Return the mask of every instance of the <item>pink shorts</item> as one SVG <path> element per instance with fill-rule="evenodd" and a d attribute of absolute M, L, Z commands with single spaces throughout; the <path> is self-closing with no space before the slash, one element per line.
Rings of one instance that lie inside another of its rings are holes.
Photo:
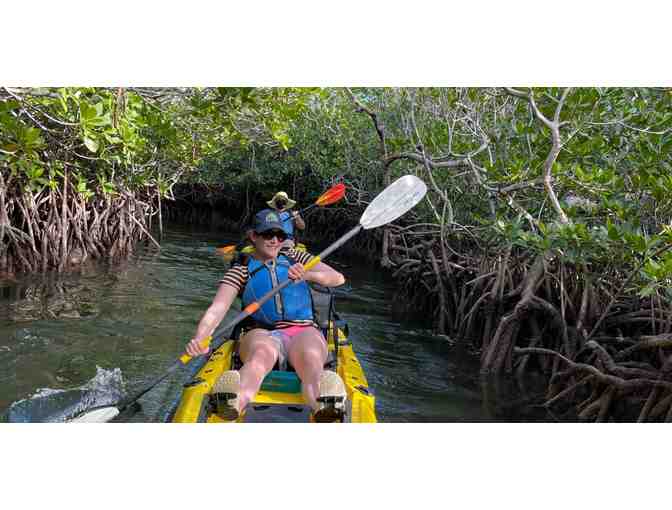
<path fill-rule="evenodd" d="M 291 338 L 295 336 L 308 328 L 315 328 L 311 325 L 297 325 L 275 330 L 281 332 L 285 335 Z"/>
<path fill-rule="evenodd" d="M 309 328 L 318 329 L 311 325 L 298 325 L 285 328 L 269 331 L 269 336 L 274 340 L 278 350 L 278 362 L 281 368 L 286 365 L 288 358 L 288 352 L 295 336 Z"/>

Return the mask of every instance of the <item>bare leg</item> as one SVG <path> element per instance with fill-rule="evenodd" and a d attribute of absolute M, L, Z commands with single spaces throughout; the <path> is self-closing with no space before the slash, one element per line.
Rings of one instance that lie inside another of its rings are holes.
<path fill-rule="evenodd" d="M 254 329 L 249 332 L 241 339 L 240 350 L 240 356 L 244 363 L 242 367 L 239 371 L 241 379 L 240 391 L 238 397 L 239 411 L 242 411 L 258 392 L 265 377 L 272 369 L 278 358 L 278 351 L 275 342 L 270 338 L 268 330 L 258 329 Z"/>
<path fill-rule="evenodd" d="M 289 360 L 302 382 L 303 394 L 305 400 L 314 411 L 318 407 L 317 400 L 319 396 L 319 382 L 323 367 L 327 357 L 327 345 L 321 333 L 316 328 L 308 328 L 294 336 L 288 350 L 288 354 Z"/>

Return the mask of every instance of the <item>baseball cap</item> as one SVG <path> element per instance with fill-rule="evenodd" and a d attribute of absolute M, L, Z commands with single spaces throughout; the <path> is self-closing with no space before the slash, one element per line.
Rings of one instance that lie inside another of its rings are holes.
<path fill-rule="evenodd" d="M 265 209 L 256 213 L 253 226 L 254 231 L 260 233 L 270 230 L 276 229 L 281 231 L 287 233 L 280 219 L 280 215 L 277 211 L 270 209 Z"/>

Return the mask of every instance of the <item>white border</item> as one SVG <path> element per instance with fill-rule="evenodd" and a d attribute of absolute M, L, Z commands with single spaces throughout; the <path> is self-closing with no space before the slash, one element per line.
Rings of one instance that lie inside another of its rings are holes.
<path fill-rule="evenodd" d="M 255 2 L 253 7 L 196 0 L 176 5 L 166 2 L 120 0 L 98 4 L 62 0 L 58 2 L 5 2 L 2 7 L 0 85 L 124 85 L 165 86 L 246 85 L 325 86 L 650 85 L 669 86 L 672 82 L 669 61 L 669 3 L 641 1 L 487 2 L 446 2 L 439 8 L 427 1 Z M 7 508 L 197 508 L 202 505 L 237 508 L 503 508 L 648 508 L 661 501 L 667 475 L 664 464 L 667 427 L 634 425 L 384 424 L 357 427 L 257 426 L 227 430 L 219 427 L 127 424 L 111 425 L 0 425 L 1 473 Z"/>
<path fill-rule="evenodd" d="M 611 86 L 670 85 L 672 75 L 669 64 L 669 3 L 641 0 L 637 2 L 568 0 L 558 2 L 507 1 L 434 2 L 419 0 L 413 2 L 344 0 L 322 4 L 307 1 L 236 3 L 195 0 L 185 3 L 119 0 L 109 4 L 73 1 L 8 3 L 2 7 L 3 26 L 0 35 L 3 50 L 0 83 L 11 85 L 49 85 L 236 86 L 240 85 L 331 86 L 357 85 L 368 86 L 607 85 Z"/>
<path fill-rule="evenodd" d="M 668 427 L 651 425 L 503 424 L 394 424 L 330 426 L 253 424 L 237 426 L 133 424 L 2 425 L 0 441 L 4 456 L 0 469 L 7 508 L 62 508 L 108 510 L 123 508 L 380 508 L 504 508 L 527 509 L 608 508 L 613 509 L 652 508 L 663 500 L 668 474 L 656 460 L 664 457 Z M 636 441 L 636 448 L 623 447 Z"/>

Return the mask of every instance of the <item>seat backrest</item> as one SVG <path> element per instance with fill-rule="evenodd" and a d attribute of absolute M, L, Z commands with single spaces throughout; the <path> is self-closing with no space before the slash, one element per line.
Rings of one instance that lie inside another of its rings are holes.
<path fill-rule="evenodd" d="M 328 329 L 331 316 L 331 311 L 333 308 L 333 301 L 334 297 L 333 292 L 330 288 L 321 286 L 314 283 L 310 283 L 310 288 L 313 302 L 314 320 L 317 325 L 324 331 Z"/>

